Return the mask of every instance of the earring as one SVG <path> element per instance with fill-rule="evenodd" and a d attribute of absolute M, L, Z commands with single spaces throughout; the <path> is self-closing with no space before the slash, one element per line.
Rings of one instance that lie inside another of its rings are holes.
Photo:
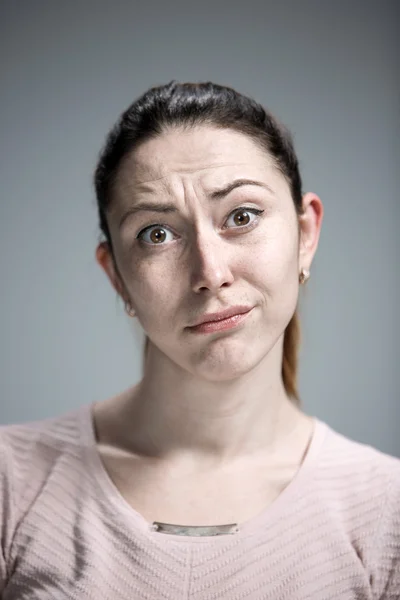
<path fill-rule="evenodd" d="M 127 302 L 126 300 L 125 305 L 125 310 L 127 314 L 131 317 L 133 317 L 135 316 L 135 312 L 132 307 L 128 300 Z"/>
<path fill-rule="evenodd" d="M 310 271 L 306 269 L 302 268 L 299 276 L 299 280 L 300 284 L 305 284 L 308 280 L 310 277 Z"/>

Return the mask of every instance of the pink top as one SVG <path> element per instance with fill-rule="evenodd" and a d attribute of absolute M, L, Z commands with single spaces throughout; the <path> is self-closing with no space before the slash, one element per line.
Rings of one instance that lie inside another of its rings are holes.
<path fill-rule="evenodd" d="M 0 427 L 0 592 L 2 600 L 64 600 L 68 599 L 117 600 L 335 600 L 400 599 L 400 460 L 369 446 L 346 438 L 316 418 L 313 438 L 306 456 L 295 477 L 275 501 L 255 517 L 241 524 L 233 533 L 198 537 L 193 534 L 184 536 L 158 531 L 125 501 L 105 471 L 96 448 L 90 404 L 78 410 L 58 417 L 35 422 Z"/>

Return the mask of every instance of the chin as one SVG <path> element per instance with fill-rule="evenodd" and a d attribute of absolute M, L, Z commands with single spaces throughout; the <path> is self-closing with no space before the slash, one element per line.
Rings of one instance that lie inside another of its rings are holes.
<path fill-rule="evenodd" d="M 194 374 L 208 381 L 221 382 L 236 379 L 250 372 L 260 364 L 266 357 L 265 346 L 257 348 L 257 344 L 253 341 L 252 345 L 247 344 L 244 348 L 242 344 L 238 344 L 236 348 L 229 348 L 216 345 L 212 348 L 208 347 L 202 354 L 194 356 L 188 369 Z"/>
<path fill-rule="evenodd" d="M 196 372 L 197 375 L 201 377 L 205 380 L 211 382 L 227 382 L 232 381 L 238 379 L 251 372 L 253 368 L 245 369 L 243 367 L 239 369 L 231 369 L 227 368 L 223 370 L 219 370 L 214 372 Z"/>

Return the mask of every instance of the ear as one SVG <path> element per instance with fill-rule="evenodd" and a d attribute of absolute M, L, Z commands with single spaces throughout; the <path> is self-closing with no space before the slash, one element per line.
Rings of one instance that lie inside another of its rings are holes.
<path fill-rule="evenodd" d="M 96 260 L 103 269 L 112 285 L 124 302 L 128 301 L 128 295 L 125 290 L 122 282 L 117 270 L 111 250 L 108 242 L 100 242 L 96 249 Z"/>
<path fill-rule="evenodd" d="M 321 199 L 314 192 L 307 192 L 302 199 L 302 204 L 303 212 L 299 217 L 300 236 L 299 241 L 299 270 L 303 267 L 309 270 L 314 256 L 317 249 L 322 223 L 324 210 Z"/>

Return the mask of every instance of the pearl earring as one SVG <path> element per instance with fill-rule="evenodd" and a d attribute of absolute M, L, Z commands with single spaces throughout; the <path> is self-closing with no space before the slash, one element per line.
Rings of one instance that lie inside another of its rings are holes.
<path fill-rule="evenodd" d="M 135 316 L 135 312 L 132 307 L 128 300 L 127 302 L 126 300 L 125 305 L 125 310 L 127 314 L 131 317 L 133 317 Z"/>
<path fill-rule="evenodd" d="M 300 284 L 305 284 L 308 280 L 310 277 L 310 271 L 306 269 L 302 268 L 299 276 L 299 280 Z"/>

